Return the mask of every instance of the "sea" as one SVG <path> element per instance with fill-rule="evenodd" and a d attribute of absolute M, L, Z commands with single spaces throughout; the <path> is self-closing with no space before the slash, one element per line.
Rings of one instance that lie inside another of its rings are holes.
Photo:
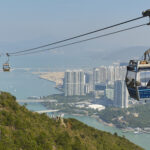
<path fill-rule="evenodd" d="M 34 67 L 32 64 L 32 60 L 27 62 L 31 65 L 27 66 L 23 65 L 23 62 L 21 65 L 15 66 L 16 61 L 12 63 L 15 67 L 12 68 L 11 72 L 6 72 L 0 71 L 0 90 L 3 91 L 9 92 L 13 95 L 16 96 L 17 100 L 24 100 L 28 98 L 28 97 L 35 96 L 41 97 L 46 96 L 52 94 L 56 94 L 60 92 L 55 88 L 55 83 L 42 79 L 39 78 L 38 75 L 32 74 L 34 72 L 55 71 L 61 71 L 64 69 L 62 64 L 60 70 L 57 64 L 57 67 L 53 68 L 48 67 L 48 64 L 45 68 L 42 66 L 37 67 L 38 65 L 34 63 Z M 67 114 L 65 114 L 66 119 L 67 118 L 74 118 L 88 125 L 100 130 L 112 133 L 113 135 L 116 131 L 116 133 L 121 136 L 124 136 L 132 142 L 142 147 L 147 150 L 149 150 L 150 148 L 150 134 L 143 134 L 145 133 L 140 134 L 136 134 L 131 132 L 125 133 L 121 132 L 123 131 L 114 127 L 107 126 L 100 122 L 95 118 L 90 117 L 86 116 L 79 116 Z M 32 111 L 37 111 L 46 109 L 42 104 L 38 103 L 27 103 L 27 108 Z M 38 63 L 40 64 L 40 59 Z"/>

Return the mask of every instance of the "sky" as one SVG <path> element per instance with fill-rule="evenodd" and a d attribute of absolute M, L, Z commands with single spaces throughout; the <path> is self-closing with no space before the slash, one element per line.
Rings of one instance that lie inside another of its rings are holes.
<path fill-rule="evenodd" d="M 95 30 L 103 27 L 111 25 L 134 18 L 141 16 L 142 11 L 150 8 L 150 0 L 84 0 L 19 0 L 12 0 L 14 1 L 6 0 L 0 0 L 0 40 L 1 52 L 5 51 L 8 52 L 30 48 L 60 40 L 80 34 Z M 117 49 L 126 47 L 139 46 L 149 46 L 150 44 L 149 40 L 150 30 L 150 26 L 146 26 L 141 28 L 126 32 L 100 39 L 61 49 L 61 50 L 65 50 L 70 49 L 74 50 L 82 48 L 88 51 L 104 51 L 110 49 Z M 99 35 L 105 33 L 128 27 L 148 22 L 150 20 L 147 18 L 142 19 L 142 20 L 130 23 L 114 29 L 92 35 L 91 36 Z"/>

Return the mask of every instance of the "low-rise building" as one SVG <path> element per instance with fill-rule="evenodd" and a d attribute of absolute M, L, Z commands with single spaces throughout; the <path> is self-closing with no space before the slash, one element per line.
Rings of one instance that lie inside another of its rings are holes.
<path fill-rule="evenodd" d="M 100 111 L 105 109 L 105 106 L 97 104 L 92 104 L 87 107 L 89 108 Z"/>

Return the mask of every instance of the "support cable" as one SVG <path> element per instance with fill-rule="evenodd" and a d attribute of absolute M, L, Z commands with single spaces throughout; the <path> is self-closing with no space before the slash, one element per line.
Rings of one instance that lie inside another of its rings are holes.
<path fill-rule="evenodd" d="M 18 51 L 10 53 L 7 54 L 12 55 L 21 53 L 33 51 L 38 49 L 46 47 L 57 44 L 65 42 L 71 40 L 75 39 L 88 35 L 98 32 L 108 29 L 118 26 L 131 22 L 141 19 L 148 16 L 144 15 L 143 16 L 132 19 L 122 22 L 121 22 L 117 24 L 116 24 L 103 28 L 89 32 L 75 36 L 74 36 L 70 38 L 66 38 L 66 39 L 55 42 L 48 44 L 44 45 L 29 49 L 21 50 L 23 51 Z"/>
<path fill-rule="evenodd" d="M 84 42 L 100 38 L 115 34 L 122 32 L 123 32 L 134 29 L 142 27 L 148 25 L 150 25 L 150 23 L 146 23 L 144 24 L 143 24 L 135 26 L 128 28 L 127 28 L 113 32 L 112 32 L 105 34 L 97 36 L 90 38 L 89 38 L 82 40 L 66 44 L 50 48 L 46 49 L 43 49 L 35 51 L 27 52 L 25 50 L 24 54 L 22 51 L 20 54 L 16 53 L 10 54 L 12 53 L 9 53 L 9 56 L 11 54 L 12 57 L 13 56 L 18 56 L 30 54 L 37 53 L 41 52 L 48 51 L 59 48 L 66 47 L 72 45 L 73 45 Z"/>

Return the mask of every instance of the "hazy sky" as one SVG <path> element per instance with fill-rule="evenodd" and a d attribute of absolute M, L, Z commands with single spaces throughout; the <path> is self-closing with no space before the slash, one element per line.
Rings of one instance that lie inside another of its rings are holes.
<path fill-rule="evenodd" d="M 107 26 L 130 19 L 141 16 L 142 11 L 150 8 L 150 0 L 4 0 L 0 0 L 0 41 L 1 49 L 6 49 L 9 51 L 21 50 L 25 48 L 35 47 L 40 45 L 45 44 L 83 33 L 87 32 Z M 88 42 L 70 48 L 75 49 L 82 47 L 88 50 L 94 50 L 98 51 L 104 49 L 135 46 L 149 46 L 150 44 L 149 38 L 150 34 L 150 27 L 144 27 L 123 33 L 97 40 Z M 128 24 L 123 26 L 120 28 L 132 26 L 139 24 L 148 22 L 148 17 L 139 21 Z M 107 32 L 116 30 L 108 30 Z M 94 35 L 100 35 L 100 33 Z"/>

